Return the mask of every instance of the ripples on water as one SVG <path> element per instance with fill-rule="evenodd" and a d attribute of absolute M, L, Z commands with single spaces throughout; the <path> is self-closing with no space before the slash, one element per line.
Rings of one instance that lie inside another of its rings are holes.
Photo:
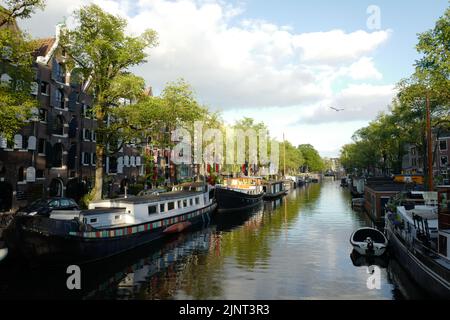
<path fill-rule="evenodd" d="M 275 202 L 267 202 L 252 211 L 238 214 L 216 214 L 211 224 L 207 227 L 178 235 L 103 262 L 82 267 L 82 291 L 74 293 L 65 289 L 66 277 L 65 270 L 29 270 L 18 267 L 0 266 L 0 298 L 18 298 L 23 297 L 46 298 L 123 299 L 397 299 L 422 297 L 396 263 L 390 263 L 388 269 L 381 269 L 381 290 L 368 290 L 366 284 L 369 275 L 366 267 L 355 267 L 350 258 L 352 248 L 348 241 L 351 233 L 358 228 L 373 225 L 365 214 L 352 211 L 349 192 L 339 187 L 339 183 L 331 181 L 294 190 L 283 199 Z"/>

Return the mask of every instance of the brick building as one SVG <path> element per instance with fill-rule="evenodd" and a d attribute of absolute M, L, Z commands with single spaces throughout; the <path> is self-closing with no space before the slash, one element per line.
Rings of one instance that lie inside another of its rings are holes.
<path fill-rule="evenodd" d="M 442 184 L 449 184 L 450 172 L 450 166 L 449 162 L 450 156 L 450 132 L 440 133 L 439 138 L 434 133 L 434 143 L 433 147 L 434 153 L 434 157 L 433 168 L 434 176 L 440 179 Z M 411 145 L 407 145 L 406 150 L 407 152 L 403 159 L 403 165 L 402 167 L 405 174 L 423 174 L 423 157 L 420 153 L 420 150 L 416 147 Z"/>
<path fill-rule="evenodd" d="M 67 196 L 79 200 L 93 184 L 95 173 L 95 162 L 96 122 L 92 118 L 92 100 L 85 91 L 85 83 L 80 82 L 77 76 L 66 71 L 67 57 L 59 45 L 59 28 L 57 28 L 56 37 L 38 40 L 34 58 L 35 81 L 31 94 L 39 101 L 39 105 L 28 125 L 15 135 L 13 140 L 9 141 L 0 136 L 0 211 L 15 209 L 26 204 L 31 200 L 44 196 Z M 126 144 L 117 156 L 117 161 L 107 158 L 105 170 L 110 178 L 109 191 L 120 193 L 120 187 L 126 182 L 135 182 L 144 174 L 143 163 L 137 146 Z M 2 62 L 0 66 L 0 81 L 9 81 L 7 70 L 11 67 Z"/>

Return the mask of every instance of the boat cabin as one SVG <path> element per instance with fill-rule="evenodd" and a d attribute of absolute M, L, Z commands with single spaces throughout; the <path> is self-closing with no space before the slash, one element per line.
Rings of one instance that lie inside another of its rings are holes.
<path fill-rule="evenodd" d="M 439 249 L 439 254 L 443 256 L 447 259 L 450 259 L 450 186 L 445 186 L 443 187 L 438 187 L 438 215 L 439 237 L 438 245 Z"/>
<path fill-rule="evenodd" d="M 205 184 L 191 185 L 193 186 L 183 185 L 178 187 L 175 191 L 139 197 L 135 197 L 94 201 L 89 204 L 89 210 L 83 214 L 83 218 L 86 218 L 86 223 L 96 228 L 111 227 L 111 222 L 113 222 L 113 226 L 123 224 L 139 224 L 159 220 L 162 218 L 169 218 L 199 210 L 211 204 L 215 201 L 214 196 L 214 189 Z"/>
<path fill-rule="evenodd" d="M 263 193 L 262 178 L 242 177 L 244 178 L 224 178 L 223 183 L 219 186 L 227 189 L 231 189 L 249 194 L 253 194 L 255 195 Z"/>
<path fill-rule="evenodd" d="M 277 194 L 285 190 L 284 185 L 284 181 L 278 181 L 272 180 L 274 181 L 264 181 L 263 184 L 263 189 L 266 194 Z"/>

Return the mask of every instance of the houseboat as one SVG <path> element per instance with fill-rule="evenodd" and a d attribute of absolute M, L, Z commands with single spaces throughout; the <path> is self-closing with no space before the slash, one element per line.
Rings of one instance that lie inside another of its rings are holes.
<path fill-rule="evenodd" d="M 150 242 L 171 233 L 182 231 L 190 226 L 208 222 L 211 214 L 217 206 L 214 196 L 214 189 L 208 184 L 181 185 L 177 191 L 145 196 L 96 201 L 89 204 L 89 210 L 77 211 L 52 211 L 49 217 L 24 215 L 16 216 L 12 224 L 5 231 L 4 238 L 10 252 L 33 262 L 54 264 L 74 262 L 87 262 L 108 257 Z"/>
<path fill-rule="evenodd" d="M 215 193 L 219 212 L 228 212 L 237 211 L 253 207 L 261 203 L 264 195 L 264 191 L 261 178 L 247 177 L 241 178 L 225 178 L 222 184 L 216 186 Z"/>
<path fill-rule="evenodd" d="M 435 298 L 450 299 L 450 187 L 438 191 L 437 204 L 431 199 L 424 205 L 400 206 L 388 213 L 385 220 L 385 230 L 391 251 L 400 264 L 417 284 Z M 426 198 L 433 199 L 433 197 Z"/>
<path fill-rule="evenodd" d="M 268 180 L 270 181 L 264 181 L 263 184 L 263 188 L 264 194 L 263 199 L 266 200 L 273 200 L 281 197 L 287 194 L 288 190 L 286 188 L 285 190 L 284 181 Z"/>

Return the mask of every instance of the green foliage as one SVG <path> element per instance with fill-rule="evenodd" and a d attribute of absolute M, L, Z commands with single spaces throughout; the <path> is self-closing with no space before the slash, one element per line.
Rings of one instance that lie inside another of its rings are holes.
<path fill-rule="evenodd" d="M 432 127 L 439 133 L 449 129 L 450 123 L 450 44 L 450 8 L 445 11 L 444 16 L 437 21 L 435 28 L 419 35 L 417 50 L 422 56 L 420 60 L 416 62 L 416 71 L 411 77 L 402 80 L 397 84 L 398 96 L 393 101 L 389 113 L 379 115 L 377 119 L 364 128 L 357 131 L 353 138 L 355 143 L 344 146 L 341 151 L 341 162 L 348 171 L 359 170 L 365 170 L 372 171 L 377 168 L 386 173 L 392 172 L 400 174 L 402 167 L 402 159 L 405 154 L 407 145 L 415 146 L 421 155 L 424 155 L 424 172 L 427 171 L 425 130 L 426 108 L 426 97 L 429 96 L 432 119 Z"/>
<path fill-rule="evenodd" d="M 309 172 L 320 172 L 325 169 L 324 168 L 324 163 L 322 159 L 317 151 L 313 146 L 309 144 L 304 144 L 306 145 L 302 145 L 298 146 L 298 149 L 301 153 L 304 160 L 304 166 L 308 167 Z"/>
<path fill-rule="evenodd" d="M 279 162 L 280 168 L 284 168 L 284 164 L 286 168 L 286 174 L 295 174 L 299 173 L 300 167 L 304 165 L 305 161 L 301 151 L 290 143 L 288 140 L 284 142 L 280 143 L 280 158 Z M 284 159 L 284 152 L 285 151 L 286 156 Z"/>
<path fill-rule="evenodd" d="M 94 196 L 90 193 L 86 193 L 81 199 L 80 198 L 79 205 L 82 210 L 87 210 L 90 202 L 92 202 L 94 200 Z"/>
<path fill-rule="evenodd" d="M 96 147 L 97 159 L 97 165 L 94 194 L 96 199 L 100 199 L 102 195 L 103 174 L 103 156 L 107 153 L 106 146 L 115 144 L 119 138 L 126 141 L 133 131 L 137 131 L 137 127 L 130 123 L 126 111 L 131 108 L 123 106 L 123 99 L 133 102 L 143 90 L 144 83 L 142 79 L 128 73 L 129 68 L 136 66 L 146 61 L 147 56 L 146 49 L 153 47 L 157 44 L 157 36 L 154 30 L 145 30 L 140 36 L 130 36 L 126 34 L 127 23 L 125 19 L 105 12 L 98 5 L 87 5 L 74 12 L 74 26 L 71 30 L 67 27 L 63 28 L 60 42 L 70 59 L 69 68 L 74 70 L 90 83 L 89 92 L 93 98 L 93 109 L 98 126 Z M 112 121 L 109 127 L 105 122 L 112 115 Z"/>
<path fill-rule="evenodd" d="M 0 28 L 6 24 L 15 24 L 15 19 L 19 19 L 28 18 L 34 13 L 35 13 L 37 9 L 41 9 L 41 10 L 45 8 L 45 0 L 5 0 L 1 1 L 7 6 L 5 7 L 0 6 Z"/>
<path fill-rule="evenodd" d="M 138 195 L 138 194 L 140 191 L 144 190 L 144 185 L 142 184 L 133 184 L 128 187 L 128 193 L 132 195 Z"/>
<path fill-rule="evenodd" d="M 27 124 L 27 120 L 31 117 L 31 109 L 38 104 L 30 95 L 31 87 L 33 81 L 32 56 L 33 48 L 33 43 L 26 34 L 21 33 L 15 24 L 15 18 L 26 18 L 32 13 L 35 7 L 39 5 L 38 1 L 5 1 L 8 6 L 8 10 L 0 7 L 0 74 L 7 74 L 12 80 L 0 83 L 0 131 L 5 138 L 11 139 L 23 126 Z M 34 7 L 31 3 L 35 3 Z"/>

